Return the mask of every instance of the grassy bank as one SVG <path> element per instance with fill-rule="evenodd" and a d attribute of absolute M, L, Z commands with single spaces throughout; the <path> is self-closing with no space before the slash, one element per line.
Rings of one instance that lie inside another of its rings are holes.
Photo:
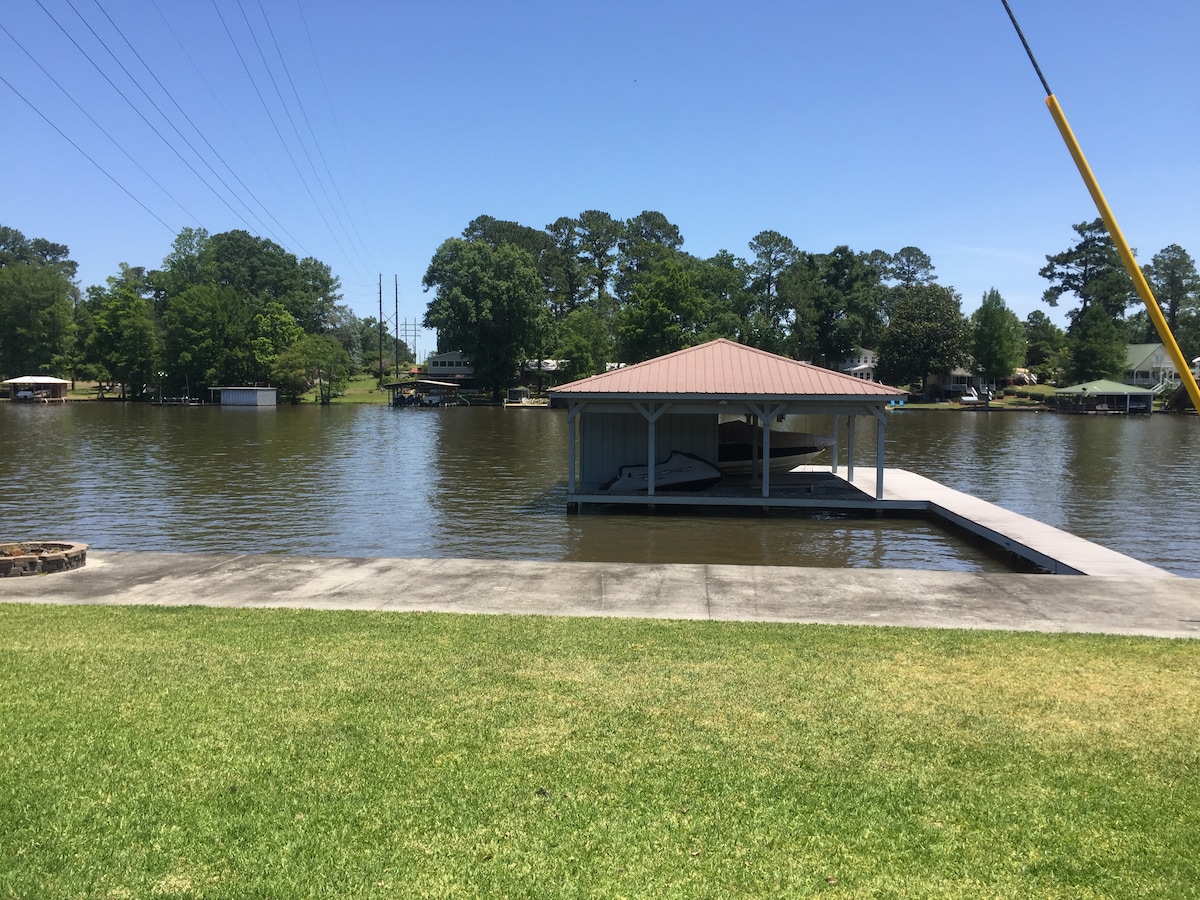
<path fill-rule="evenodd" d="M 0 606 L 0 897 L 376 897 L 523 896 L 1174 897 L 1191 895 L 1200 879 L 1195 843 L 1200 826 L 1200 642 L 1095 637 L 764 625 L 432 615 Z"/>

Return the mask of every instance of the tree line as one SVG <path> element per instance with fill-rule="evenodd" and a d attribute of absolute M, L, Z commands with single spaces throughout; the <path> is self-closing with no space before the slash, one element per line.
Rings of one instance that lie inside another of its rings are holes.
<path fill-rule="evenodd" d="M 438 331 L 440 350 L 462 349 L 472 357 L 480 381 L 495 391 L 512 382 L 522 358 L 565 359 L 574 378 L 601 372 L 609 361 L 633 363 L 719 337 L 835 369 L 860 346 L 878 350 L 878 373 L 883 381 L 906 385 L 965 365 L 986 378 L 1002 379 L 1025 366 L 1043 379 L 1085 380 L 1122 374 L 1125 344 L 1158 340 L 1144 312 L 1126 315 L 1138 297 L 1100 220 L 1076 226 L 1077 244 L 1049 257 L 1040 274 L 1052 283 L 1043 298 L 1052 306 L 1068 295 L 1077 301 L 1064 332 L 1040 309 L 1021 321 L 993 288 L 970 317 L 963 314 L 961 296 L 950 286 L 938 284 L 932 259 L 917 247 L 859 252 L 843 245 L 826 252 L 805 251 L 776 230 L 754 235 L 743 258 L 724 250 L 707 260 L 684 252 L 681 231 L 660 212 L 647 210 L 625 221 L 597 209 L 572 217 L 563 217 L 541 229 L 482 215 L 437 248 L 422 283 L 432 293 L 423 324 Z M 1145 269 L 1186 352 L 1200 353 L 1200 300 L 1194 263 L 1183 249 L 1174 244 L 1154 256 Z"/>
<path fill-rule="evenodd" d="M 482 215 L 436 249 L 422 282 L 431 294 L 423 324 L 438 331 L 439 350 L 462 349 L 472 358 L 479 382 L 496 393 L 515 381 L 523 359 L 564 359 L 573 378 L 601 372 L 609 362 L 633 363 L 719 337 L 835 369 L 860 346 L 878 351 L 879 378 L 904 386 L 964 365 L 986 378 L 1001 379 L 1024 366 L 1044 380 L 1080 381 L 1121 375 L 1127 343 L 1157 342 L 1158 337 L 1100 220 L 1074 225 L 1075 243 L 1047 259 L 1040 273 L 1049 283 L 1043 299 L 1051 306 L 1070 303 L 1065 331 L 1038 309 L 1021 321 L 993 288 L 968 318 L 955 288 L 938 283 L 932 259 L 917 247 L 859 252 L 843 245 L 826 252 L 803 251 L 779 231 L 759 231 L 742 257 L 725 250 L 705 259 L 686 252 L 681 231 L 660 212 L 646 211 L 625 220 L 593 209 L 537 228 Z M 374 362 L 381 324 L 373 318 L 360 319 L 341 301 L 340 282 L 327 265 L 313 258 L 299 259 L 270 241 L 239 230 L 209 236 L 204 229 L 183 228 L 157 270 L 124 265 L 102 285 L 80 290 L 67 246 L 0 226 L 0 375 L 42 374 L 119 383 L 129 395 L 199 396 L 216 385 L 270 383 L 292 398 L 318 384 L 326 401 L 347 373 Z M 1187 359 L 1200 355 L 1200 281 L 1190 254 L 1174 243 L 1155 254 L 1143 269 Z M 408 358 L 408 347 L 388 339 L 386 363 Z"/>
<path fill-rule="evenodd" d="M 40 238 L 28 239 L 14 228 L 0 228 L 0 374 L 46 374 L 119 385 L 124 396 L 202 396 L 210 386 L 272 383 L 284 397 L 295 399 L 316 385 L 325 403 L 354 369 L 367 365 L 381 335 L 377 319 L 360 319 L 341 301 L 340 282 L 327 265 L 313 258 L 298 259 L 272 242 L 237 230 L 210 236 L 204 229 L 184 228 L 158 270 L 124 264 L 104 284 L 81 291 L 74 281 L 76 267 L 66 246 Z M 387 354 L 407 357 L 407 348 L 387 338 Z"/>

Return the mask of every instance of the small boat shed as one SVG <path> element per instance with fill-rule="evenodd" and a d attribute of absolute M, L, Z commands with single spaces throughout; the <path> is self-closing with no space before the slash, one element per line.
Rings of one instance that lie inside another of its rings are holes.
<path fill-rule="evenodd" d="M 277 397 L 278 389 L 274 387 L 250 386 L 222 386 L 209 388 L 211 394 L 219 394 L 219 405 L 224 406 L 250 406 L 255 407 L 268 406 L 273 407 L 277 405 Z"/>
<path fill-rule="evenodd" d="M 567 407 L 568 437 L 568 504 L 642 502 L 655 495 L 654 465 L 676 450 L 715 461 L 718 449 L 718 420 L 727 417 L 747 417 L 761 427 L 761 448 L 769 456 L 770 424 L 789 414 L 826 418 L 835 439 L 833 471 L 837 472 L 837 435 L 842 418 L 849 420 L 848 452 L 850 475 L 853 479 L 855 419 L 864 415 L 876 420 L 876 499 L 883 498 L 884 442 L 887 406 L 907 395 L 905 391 L 797 361 L 723 339 L 717 340 L 560 386 L 551 392 L 552 404 Z M 643 499 L 618 498 L 600 489 L 622 465 L 645 464 L 649 472 Z M 722 504 L 772 505 L 770 467 L 761 466 L 751 490 L 721 496 Z M 718 487 L 676 501 L 702 503 L 716 498 Z"/>
<path fill-rule="evenodd" d="M 50 376 L 23 376 L 5 380 L 2 384 L 8 386 L 13 399 L 24 402 L 64 402 L 67 398 L 67 390 L 70 385 L 70 381 Z"/>
<path fill-rule="evenodd" d="M 1097 380 L 1056 390 L 1053 410 L 1065 413 L 1107 415 L 1118 414 L 1150 414 L 1153 409 L 1154 390 L 1123 384 L 1108 380 Z"/>

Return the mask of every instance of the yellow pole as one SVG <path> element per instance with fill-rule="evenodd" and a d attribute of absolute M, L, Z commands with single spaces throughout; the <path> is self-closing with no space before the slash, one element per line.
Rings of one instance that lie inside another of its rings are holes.
<path fill-rule="evenodd" d="M 1073 133 L 1054 95 L 1048 92 L 1046 103 L 1126 267 L 1157 331 L 1170 356 L 1196 410 L 1200 413 L 1200 389 L 1143 274 L 1116 221 Z"/>

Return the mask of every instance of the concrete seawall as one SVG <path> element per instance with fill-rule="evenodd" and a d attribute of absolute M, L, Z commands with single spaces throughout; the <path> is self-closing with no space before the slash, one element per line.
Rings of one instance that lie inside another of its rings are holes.
<path fill-rule="evenodd" d="M 86 567 L 52 575 L 0 580 L 0 602 L 19 603 L 303 608 L 307 609 L 631 617 L 1121 634 L 1200 638 L 1200 580 L 1183 578 L 955 573 L 919 570 L 838 569 L 762 566 L 632 564 L 444 559 L 368 559 L 89 551 Z"/>

